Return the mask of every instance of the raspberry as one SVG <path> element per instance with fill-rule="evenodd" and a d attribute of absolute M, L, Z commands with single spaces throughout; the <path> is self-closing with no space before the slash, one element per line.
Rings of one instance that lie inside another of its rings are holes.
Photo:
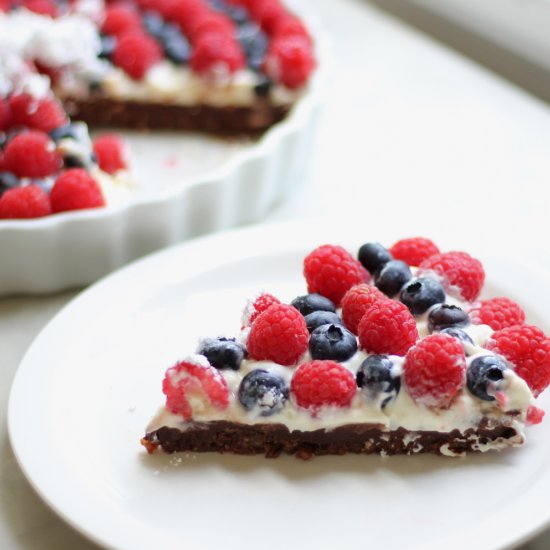
<path fill-rule="evenodd" d="M 309 409 L 314 411 L 323 406 L 349 407 L 357 389 L 355 378 L 351 372 L 337 362 L 329 360 L 316 360 L 300 365 L 296 370 L 291 381 L 291 391 L 298 406 Z"/>
<path fill-rule="evenodd" d="M 17 135 L 7 143 L 4 153 L 4 166 L 6 170 L 11 172 L 19 177 L 39 178 L 48 176 L 58 171 L 62 165 L 62 159 L 55 148 L 55 144 L 47 134 L 37 131 L 30 131 Z"/>
<path fill-rule="evenodd" d="M 197 16 L 193 24 L 188 32 L 188 35 L 193 43 L 199 42 L 202 36 L 211 33 L 219 34 L 231 37 L 235 31 L 234 26 L 230 20 L 219 14 L 208 12 Z"/>
<path fill-rule="evenodd" d="M 26 9 L 32 12 L 43 15 L 48 15 L 54 18 L 57 14 L 57 7 L 56 3 L 52 0 L 25 0 L 22 4 Z"/>
<path fill-rule="evenodd" d="M 535 396 L 539 395 L 550 383 L 550 340 L 539 328 L 528 325 L 517 325 L 494 332 L 487 346 L 490 350 L 503 356 L 515 366 L 515 372 L 526 381 Z"/>
<path fill-rule="evenodd" d="M 243 53 L 239 45 L 231 36 L 223 34 L 211 33 L 202 36 L 196 43 L 191 56 L 190 63 L 192 69 L 199 74 L 203 75 L 216 74 L 218 71 L 223 72 L 233 73 L 245 66 Z"/>
<path fill-rule="evenodd" d="M 395 259 L 403 261 L 411 266 L 419 266 L 421 262 L 427 259 L 431 256 L 440 253 L 438 247 L 429 239 L 418 237 L 413 238 L 408 238 L 400 240 L 393 245 L 389 250 L 393 257 Z"/>
<path fill-rule="evenodd" d="M 300 19 L 294 16 L 288 15 L 279 19 L 275 25 L 273 31 L 273 35 L 277 37 L 294 36 L 300 36 L 306 39 L 311 43 L 311 38 L 306 28 Z"/>
<path fill-rule="evenodd" d="M 526 421 L 528 425 L 536 425 L 541 423 L 545 415 L 545 411 L 535 406 L 531 405 L 527 410 Z"/>
<path fill-rule="evenodd" d="M 209 10 L 207 6 L 203 0 L 156 0 L 154 9 L 160 13 L 164 19 L 176 22 L 181 28 L 184 33 L 188 35 L 198 19 L 203 17 Z"/>
<path fill-rule="evenodd" d="M 31 185 L 10 189 L 4 192 L 0 198 L 0 219 L 10 219 L 37 218 L 51 214 L 51 210 L 50 201 L 45 191 L 37 185 L 31 184 Z"/>
<path fill-rule="evenodd" d="M 162 387 L 163 392 L 166 396 L 166 407 L 170 412 L 181 415 L 187 420 L 192 419 L 192 403 L 195 408 L 200 402 L 206 400 L 219 410 L 225 410 L 229 403 L 229 391 L 224 377 L 219 371 L 210 365 L 206 359 L 200 356 L 192 356 L 167 370 Z"/>
<path fill-rule="evenodd" d="M 361 284 L 351 288 L 344 296 L 341 302 L 342 312 L 342 318 L 347 328 L 355 334 L 357 334 L 359 324 L 366 311 L 377 301 L 387 297 L 375 287 L 365 284 Z"/>
<path fill-rule="evenodd" d="M 141 30 L 142 26 L 141 20 L 138 13 L 132 8 L 122 4 L 115 4 L 107 7 L 105 11 L 105 17 L 101 29 L 104 34 L 117 36 L 118 37 L 129 31 L 137 31 Z"/>
<path fill-rule="evenodd" d="M 386 298 L 376 300 L 366 312 L 359 323 L 358 330 L 359 341 L 362 348 L 370 353 L 380 354 L 405 355 L 418 338 L 417 326 L 413 316 L 404 304 Z"/>
<path fill-rule="evenodd" d="M 298 360 L 308 348 L 309 334 L 304 318 L 295 307 L 283 304 L 274 304 L 256 318 L 251 328 L 247 343 L 248 353 L 251 358 L 257 360 L 270 360 L 283 365 L 290 366 L 297 362 Z"/>
<path fill-rule="evenodd" d="M 82 209 L 101 207 L 105 206 L 105 201 L 100 187 L 90 174 L 83 169 L 75 168 L 66 171 L 57 178 L 50 194 L 52 209 L 53 213 Z"/>
<path fill-rule="evenodd" d="M 282 82 L 287 87 L 291 89 L 298 88 L 306 83 L 310 74 L 315 66 L 315 61 L 309 40 L 305 37 L 297 35 L 275 37 L 271 42 L 264 63 L 264 72 L 274 80 Z"/>
<path fill-rule="evenodd" d="M 421 263 L 419 267 L 423 270 L 431 270 L 437 272 L 445 278 L 449 286 L 458 288 L 462 297 L 468 301 L 472 301 L 476 299 L 480 292 L 484 282 L 485 276 L 484 270 L 481 262 L 464 252 L 453 252 L 435 254 Z"/>
<path fill-rule="evenodd" d="M 355 285 L 368 282 L 370 275 L 343 247 L 331 245 L 323 245 L 312 251 L 304 260 L 304 273 L 310 293 L 318 293 L 328 298 L 338 305 L 346 292 Z"/>
<path fill-rule="evenodd" d="M 262 28 L 264 30 L 270 35 L 273 33 L 280 21 L 281 21 L 288 15 L 285 9 L 278 0 L 257 0 L 254 2 L 249 2 L 249 11 L 254 20 L 258 22 Z"/>
<path fill-rule="evenodd" d="M 11 112 L 11 126 L 24 126 L 45 132 L 49 132 L 61 126 L 64 126 L 68 121 L 66 115 L 61 106 L 57 101 L 51 98 L 35 98 L 28 94 L 22 94 L 20 95 L 12 96 L 9 101 Z"/>
<path fill-rule="evenodd" d="M 11 114 L 9 105 L 7 101 L 0 97 L 0 131 L 6 131 L 10 126 Z"/>
<path fill-rule="evenodd" d="M 131 77 L 137 80 L 142 79 L 148 69 L 162 59 L 163 55 L 160 45 L 151 37 L 143 32 L 136 31 L 127 33 L 119 38 L 112 58 L 114 63 L 125 71 Z"/>
<path fill-rule="evenodd" d="M 281 303 L 279 299 L 268 293 L 262 293 L 253 301 L 249 301 L 243 310 L 242 321 L 242 326 L 244 327 L 251 326 L 252 324 L 258 316 L 274 304 L 279 304 Z"/>
<path fill-rule="evenodd" d="M 404 365 L 404 381 L 412 398 L 419 403 L 428 407 L 446 407 L 464 384 L 464 375 L 466 368 L 466 360 L 463 347 L 459 340 L 450 336 L 442 334 L 433 334 L 421 340 L 407 353 Z"/>
<path fill-rule="evenodd" d="M 103 134 L 95 139 L 93 143 L 93 150 L 97 157 L 99 166 L 102 170 L 112 175 L 119 170 L 127 168 L 127 153 L 125 145 L 121 137 L 115 134 Z"/>
<path fill-rule="evenodd" d="M 525 318 L 525 314 L 519 305 L 510 299 L 505 297 L 499 297 L 480 301 L 474 304 L 469 313 L 471 321 L 475 324 L 484 324 L 488 325 L 494 330 L 500 330 L 507 327 L 524 324 Z"/>

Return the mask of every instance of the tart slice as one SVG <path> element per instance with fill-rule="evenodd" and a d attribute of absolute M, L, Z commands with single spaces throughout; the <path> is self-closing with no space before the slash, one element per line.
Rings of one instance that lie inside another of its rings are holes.
<path fill-rule="evenodd" d="M 159 448 L 168 453 L 180 451 L 262 454 L 270 458 L 289 453 L 305 459 L 317 455 L 354 453 L 399 454 L 430 453 L 453 456 L 519 446 L 525 441 L 525 426 L 541 422 L 544 412 L 536 406 L 535 398 L 550 384 L 550 340 L 539 329 L 527 324 L 521 307 L 506 297 L 478 301 L 485 277 L 482 263 L 463 252 L 441 253 L 430 240 L 414 238 L 401 240 L 388 250 L 376 242 L 362 245 L 356 259 L 340 246 L 324 245 L 311 252 L 303 261 L 308 293 L 286 304 L 266 292 L 251 300 L 244 310 L 241 330 L 235 338 L 221 337 L 202 339 L 196 351 L 167 370 L 162 387 L 167 401 L 148 425 L 142 443 L 150 454 Z"/>

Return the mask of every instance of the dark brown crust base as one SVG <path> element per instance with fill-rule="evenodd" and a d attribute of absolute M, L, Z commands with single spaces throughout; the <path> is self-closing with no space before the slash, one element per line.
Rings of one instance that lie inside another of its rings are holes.
<path fill-rule="evenodd" d="M 512 426 L 500 425 L 489 427 L 486 423 L 475 429 L 468 429 L 463 433 L 457 430 L 446 433 L 431 431 L 411 432 L 402 428 L 389 432 L 374 424 L 350 424 L 330 430 L 317 430 L 309 432 L 295 431 L 290 432 L 284 424 L 265 424 L 247 425 L 224 421 L 215 421 L 207 423 L 194 423 L 185 431 L 174 428 L 163 427 L 146 435 L 141 442 L 151 454 L 160 446 L 165 453 L 184 451 L 197 452 L 227 452 L 246 455 L 261 454 L 273 458 L 285 453 L 307 459 L 315 455 L 342 455 L 347 453 L 364 454 L 385 454 L 389 455 L 426 453 L 450 455 L 461 455 L 467 452 L 480 451 L 479 446 L 493 442 L 515 446 L 523 444 L 523 437 Z"/>
<path fill-rule="evenodd" d="M 84 121 L 92 127 L 99 127 L 103 126 L 147 130 L 177 130 L 202 131 L 208 133 L 229 136 L 245 135 L 250 136 L 258 136 L 270 127 L 284 118 L 290 109 L 290 105 L 280 106 L 271 105 L 266 101 L 259 100 L 253 107 L 216 107 L 204 105 L 190 107 L 171 104 L 146 103 L 131 101 L 123 102 L 101 97 L 81 101 L 69 99 L 64 102 L 68 113 L 74 119 Z"/>

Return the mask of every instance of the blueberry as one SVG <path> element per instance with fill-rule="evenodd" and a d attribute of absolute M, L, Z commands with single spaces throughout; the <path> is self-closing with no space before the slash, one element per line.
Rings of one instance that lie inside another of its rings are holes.
<path fill-rule="evenodd" d="M 238 6 L 229 6 L 226 10 L 227 15 L 238 25 L 242 25 L 246 24 L 249 20 L 249 16 L 247 11 L 244 7 Z"/>
<path fill-rule="evenodd" d="M 463 345 L 466 355 L 469 355 L 468 350 L 468 346 L 475 346 L 473 339 L 463 330 L 459 328 L 453 327 L 449 327 L 439 331 L 443 334 L 447 334 L 460 340 Z"/>
<path fill-rule="evenodd" d="M 315 311 L 326 311 L 335 312 L 336 308 L 333 302 L 327 298 L 317 293 L 312 293 L 304 296 L 300 296 L 291 301 L 291 305 L 297 309 L 304 317 Z"/>
<path fill-rule="evenodd" d="M 162 34 L 165 24 L 163 19 L 158 12 L 152 11 L 145 11 L 142 16 L 142 22 L 144 27 L 148 34 L 158 39 Z"/>
<path fill-rule="evenodd" d="M 435 304 L 439 304 L 445 302 L 445 293 L 442 286 L 434 279 L 426 277 L 420 277 L 410 280 L 402 289 L 400 295 L 400 301 L 406 305 L 413 315 L 418 315 L 422 314 Z"/>
<path fill-rule="evenodd" d="M 163 29 L 159 39 L 163 46 L 166 57 L 176 64 L 184 64 L 188 62 L 191 51 L 190 45 L 177 26 L 173 24 L 166 24 Z"/>
<path fill-rule="evenodd" d="M 258 25 L 254 23 L 245 23 L 238 28 L 237 37 L 245 53 L 249 67 L 255 71 L 260 71 L 267 48 L 268 42 L 267 38 Z"/>
<path fill-rule="evenodd" d="M 495 397 L 487 392 L 490 390 L 494 391 L 499 388 L 501 382 L 504 378 L 504 371 L 508 368 L 505 362 L 500 357 L 494 356 L 482 356 L 473 360 L 468 369 L 466 374 L 467 386 L 471 393 L 482 400 L 489 401 L 494 401 Z"/>
<path fill-rule="evenodd" d="M 266 75 L 260 74 L 258 76 L 258 80 L 254 87 L 254 91 L 257 97 L 267 97 L 269 94 L 273 85 L 273 81 L 266 76 Z"/>
<path fill-rule="evenodd" d="M 83 168 L 89 165 L 83 157 L 76 155 L 68 154 L 63 157 L 63 163 L 65 168 Z"/>
<path fill-rule="evenodd" d="M 239 370 L 242 361 L 246 358 L 246 350 L 232 338 L 219 337 L 215 339 L 205 339 L 200 344 L 197 353 L 205 356 L 211 365 L 218 369 L 226 369 Z"/>
<path fill-rule="evenodd" d="M 50 137 L 56 142 L 58 142 L 63 139 L 72 139 L 76 141 L 83 142 L 88 142 L 87 131 L 88 133 L 87 126 L 83 123 L 76 122 L 60 127 L 54 129 L 49 132 Z"/>
<path fill-rule="evenodd" d="M 375 284 L 378 289 L 388 296 L 391 297 L 395 296 L 408 281 L 412 278 L 412 274 L 407 264 L 399 260 L 389 260 L 384 266 L 375 278 Z"/>
<path fill-rule="evenodd" d="M 369 355 L 363 362 L 357 371 L 356 378 L 357 385 L 365 392 L 370 400 L 377 401 L 381 397 L 381 408 L 383 408 L 392 400 L 396 397 L 400 390 L 401 382 L 399 375 L 396 375 L 393 362 L 386 355 Z"/>
<path fill-rule="evenodd" d="M 469 324 L 470 320 L 468 314 L 458 306 L 446 304 L 442 304 L 432 309 L 428 316 L 428 327 L 430 332 L 439 331 L 451 327 L 463 327 Z"/>
<path fill-rule="evenodd" d="M 319 327 L 326 324 L 333 324 L 343 326 L 343 323 L 339 316 L 336 313 L 328 311 L 315 311 L 305 316 L 305 319 L 308 330 L 310 333 Z"/>
<path fill-rule="evenodd" d="M 311 334 L 309 342 L 309 351 L 313 359 L 345 361 L 353 356 L 357 350 L 357 342 L 355 336 L 343 326 L 331 323 L 316 328 Z"/>
<path fill-rule="evenodd" d="M 13 173 L 5 171 L 0 171 L 0 195 L 7 190 L 18 186 L 20 182 L 18 178 Z"/>
<path fill-rule="evenodd" d="M 366 243 L 359 248 L 358 255 L 358 261 L 372 274 L 377 274 L 384 266 L 386 264 L 394 258 L 392 256 L 385 247 L 378 243 Z"/>
<path fill-rule="evenodd" d="M 100 39 L 101 44 L 100 48 L 100 52 L 98 55 L 100 58 L 107 59 L 111 57 L 116 49 L 117 41 L 116 37 L 110 36 L 102 35 Z"/>
<path fill-rule="evenodd" d="M 289 389 L 283 378 L 276 374 L 262 369 L 255 369 L 248 373 L 241 381 L 238 391 L 238 397 L 240 402 L 246 410 L 258 410 L 261 416 L 269 416 L 281 410 L 284 406 L 289 394 Z"/>

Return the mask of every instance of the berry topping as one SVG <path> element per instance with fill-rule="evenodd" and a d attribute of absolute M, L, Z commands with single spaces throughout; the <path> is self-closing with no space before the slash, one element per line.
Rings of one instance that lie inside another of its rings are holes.
<path fill-rule="evenodd" d="M 50 137 L 57 143 L 62 140 L 69 139 L 79 142 L 88 142 L 89 138 L 88 133 L 88 128 L 85 123 L 79 122 L 70 122 L 72 123 L 57 127 L 49 132 Z"/>
<path fill-rule="evenodd" d="M 424 313 L 431 307 L 437 304 L 442 304 L 445 300 L 445 293 L 442 286 L 434 279 L 427 277 L 421 277 L 410 280 L 402 289 L 400 295 L 400 299 L 409 309 L 413 315 L 420 315 Z"/>
<path fill-rule="evenodd" d="M 407 354 L 404 366 L 404 381 L 412 398 L 419 403 L 428 407 L 444 407 L 448 405 L 463 385 L 464 374 L 466 367 L 466 360 L 462 345 L 456 339 L 444 334 L 433 334 L 419 341 Z"/>
<path fill-rule="evenodd" d="M 219 410 L 224 410 L 229 405 L 229 391 L 225 379 L 218 370 L 209 365 L 206 359 L 200 356 L 194 356 L 178 363 L 167 371 L 163 382 L 162 390 L 166 397 L 166 409 L 172 413 L 181 415 L 187 420 L 192 418 L 193 409 L 206 401 Z"/>
<path fill-rule="evenodd" d="M 163 47 L 166 57 L 175 63 L 180 65 L 188 62 L 191 54 L 191 48 L 189 43 L 180 31 L 176 24 L 166 24 L 158 38 Z"/>
<path fill-rule="evenodd" d="M 14 174 L 19 177 L 39 178 L 48 176 L 56 172 L 61 168 L 62 162 L 61 156 L 57 152 L 54 143 L 47 134 L 42 132 L 33 130 L 19 134 L 10 140 L 5 148 L 3 161 L 4 169 Z"/>
<path fill-rule="evenodd" d="M 392 260 L 387 262 L 375 278 L 375 284 L 378 289 L 388 296 L 392 297 L 399 293 L 404 284 L 408 282 L 412 278 L 412 274 L 407 264 L 399 260 Z"/>
<path fill-rule="evenodd" d="M 268 293 L 262 293 L 253 301 L 248 301 L 243 311 L 242 318 L 242 326 L 244 327 L 251 326 L 252 324 L 258 316 L 274 304 L 281 304 L 280 300 Z"/>
<path fill-rule="evenodd" d="M 369 276 L 365 269 L 342 247 L 331 245 L 323 245 L 312 251 L 304 260 L 304 273 L 310 293 L 318 293 L 328 298 L 338 306 L 346 292 L 353 286 L 368 281 Z"/>
<path fill-rule="evenodd" d="M 99 166 L 102 170 L 110 174 L 113 174 L 120 170 L 127 168 L 127 152 L 125 144 L 119 135 L 113 134 L 103 134 L 95 139 L 93 143 L 93 150 L 96 155 Z"/>
<path fill-rule="evenodd" d="M 383 408 L 396 397 L 400 390 L 401 384 L 400 376 L 393 362 L 385 355 L 369 355 L 363 362 L 359 368 L 356 375 L 356 380 L 358 387 L 362 389 L 368 400 L 376 402 Z"/>
<path fill-rule="evenodd" d="M 519 305 L 510 299 L 505 297 L 501 297 L 481 301 L 476 303 L 470 310 L 470 318 L 474 324 L 488 324 L 493 330 L 497 330 L 516 325 L 522 325 L 525 321 L 525 314 Z"/>
<path fill-rule="evenodd" d="M 106 7 L 104 20 L 101 29 L 102 33 L 109 35 L 120 36 L 130 31 L 140 31 L 142 27 L 141 19 L 137 11 L 124 4 L 114 4 Z"/>
<path fill-rule="evenodd" d="M 349 407 L 357 389 L 356 382 L 352 373 L 335 361 L 325 360 L 316 360 L 300 365 L 296 370 L 291 381 L 291 391 L 298 406 L 315 411 L 324 406 Z"/>
<path fill-rule="evenodd" d="M 459 328 L 453 327 L 449 327 L 441 330 L 440 333 L 445 334 L 451 336 L 460 340 L 463 345 L 465 352 L 466 356 L 469 356 L 471 351 L 470 348 L 475 346 L 473 339 L 463 330 Z"/>
<path fill-rule="evenodd" d="M 496 392 L 500 390 L 504 379 L 504 371 L 508 368 L 504 360 L 497 356 L 482 356 L 474 359 L 468 368 L 466 373 L 467 387 L 472 394 L 481 399 L 487 401 L 494 401 Z"/>
<path fill-rule="evenodd" d="M 361 348 L 370 353 L 398 355 L 403 357 L 418 338 L 418 332 L 414 318 L 405 305 L 388 299 L 376 301 L 367 311 L 359 323 L 358 334 Z"/>
<path fill-rule="evenodd" d="M 247 347 L 250 358 L 257 360 L 270 360 L 283 365 L 289 366 L 295 364 L 308 348 L 309 334 L 304 318 L 294 307 L 283 304 L 274 304 L 258 316 L 252 325 L 248 338 Z"/>
<path fill-rule="evenodd" d="M 528 325 L 517 325 L 494 332 L 487 348 L 496 353 L 503 356 L 514 365 L 516 373 L 525 380 L 536 397 L 550 384 L 550 339 L 545 336 L 541 330 L 536 327 Z"/>
<path fill-rule="evenodd" d="M 20 182 L 18 178 L 13 173 L 5 171 L 0 171 L 0 195 L 7 190 L 19 186 Z"/>
<path fill-rule="evenodd" d="M 437 246 L 429 239 L 419 237 L 414 238 L 408 238 L 400 240 L 393 245 L 389 250 L 395 260 L 396 259 L 401 260 L 411 266 L 419 266 L 421 262 L 427 259 L 431 256 L 440 252 Z"/>
<path fill-rule="evenodd" d="M 476 299 L 480 292 L 485 279 L 485 274 L 481 262 L 464 252 L 448 252 L 434 255 L 421 263 L 420 268 L 425 271 L 428 270 L 434 271 L 444 277 L 451 290 L 456 286 L 462 298 L 468 301 L 472 301 Z"/>
<path fill-rule="evenodd" d="M 444 329 L 451 327 L 463 327 L 469 324 L 470 320 L 468 314 L 458 306 L 446 304 L 441 304 L 431 310 L 428 316 L 428 327 L 430 332 L 441 331 Z"/>
<path fill-rule="evenodd" d="M 312 332 L 309 342 L 309 351 L 313 359 L 330 359 L 340 362 L 345 361 L 353 356 L 357 350 L 357 342 L 354 335 L 341 325 L 335 324 L 327 324 L 319 327 Z"/>
<path fill-rule="evenodd" d="M 195 45 L 190 60 L 190 65 L 193 70 L 203 76 L 223 77 L 235 72 L 244 67 L 245 63 L 243 54 L 237 42 L 231 35 L 215 33 L 208 33 L 201 36 Z"/>
<path fill-rule="evenodd" d="M 370 273 L 374 275 L 380 271 L 389 261 L 394 259 L 385 247 L 378 243 L 366 243 L 359 248 L 358 255 L 358 260 Z"/>
<path fill-rule="evenodd" d="M 267 50 L 268 41 L 266 36 L 256 24 L 252 23 L 247 23 L 238 27 L 237 37 L 246 55 L 248 66 L 257 71 L 260 70 Z"/>
<path fill-rule="evenodd" d="M 342 299 L 341 305 L 342 309 L 342 318 L 346 327 L 357 335 L 358 326 L 361 319 L 366 312 L 377 300 L 386 299 L 386 296 L 375 287 L 365 284 L 361 284 L 353 287 L 346 293 Z"/>
<path fill-rule="evenodd" d="M 197 353 L 206 357 L 211 365 L 216 368 L 221 370 L 225 369 L 238 370 L 246 356 L 246 350 L 232 338 L 219 337 L 214 339 L 203 339 L 200 343 Z"/>
<path fill-rule="evenodd" d="M 155 64 L 162 59 L 162 51 L 160 45 L 151 37 L 143 32 L 137 31 L 133 31 L 125 34 L 119 38 L 114 52 L 112 58 L 114 63 L 122 69 L 132 78 L 137 80 L 142 79 L 147 71 Z"/>
<path fill-rule="evenodd" d="M 319 327 L 323 325 L 329 324 L 333 324 L 343 326 L 343 323 L 336 313 L 331 312 L 327 311 L 315 311 L 305 316 L 305 319 L 308 330 L 310 333 Z"/>
<path fill-rule="evenodd" d="M 90 174 L 84 170 L 79 168 L 74 168 L 66 171 L 57 178 L 50 194 L 52 209 L 54 213 L 72 210 L 84 209 L 101 207 L 105 206 L 105 201 L 100 187 Z"/>
<path fill-rule="evenodd" d="M 313 293 L 304 296 L 300 296 L 294 299 L 290 304 L 294 307 L 304 316 L 306 316 L 315 311 L 321 311 L 336 312 L 336 307 L 332 301 L 317 293 Z"/>
<path fill-rule="evenodd" d="M 60 104 L 52 98 L 47 97 L 38 99 L 26 94 L 12 96 L 9 101 L 11 117 L 10 121 L 11 127 L 20 126 L 35 129 L 45 132 L 49 132 L 54 129 L 67 124 L 67 117 Z"/>
<path fill-rule="evenodd" d="M 8 102 L 4 99 L 0 97 L 0 132 L 5 131 L 8 129 L 11 123 L 11 117 L 10 108 Z"/>
<path fill-rule="evenodd" d="M 536 425 L 541 423 L 545 415 L 545 411 L 535 406 L 531 405 L 527 410 L 526 421 L 529 425 Z"/>
<path fill-rule="evenodd" d="M 37 185 L 27 185 L 29 186 L 18 187 L 10 189 L 4 192 L 0 198 L 0 219 L 10 219 L 37 218 L 51 214 L 51 209 L 49 197 L 43 189 Z"/>
<path fill-rule="evenodd" d="M 248 373 L 241 382 L 238 391 L 238 398 L 240 402 L 246 410 L 258 412 L 262 416 L 269 416 L 282 410 L 289 396 L 289 389 L 284 380 L 277 374 L 261 369 L 255 369 Z"/>
<path fill-rule="evenodd" d="M 57 6 L 55 0 L 25 0 L 21 3 L 26 9 L 32 12 L 42 15 L 46 15 L 51 17 L 55 17 L 57 13 Z"/>

